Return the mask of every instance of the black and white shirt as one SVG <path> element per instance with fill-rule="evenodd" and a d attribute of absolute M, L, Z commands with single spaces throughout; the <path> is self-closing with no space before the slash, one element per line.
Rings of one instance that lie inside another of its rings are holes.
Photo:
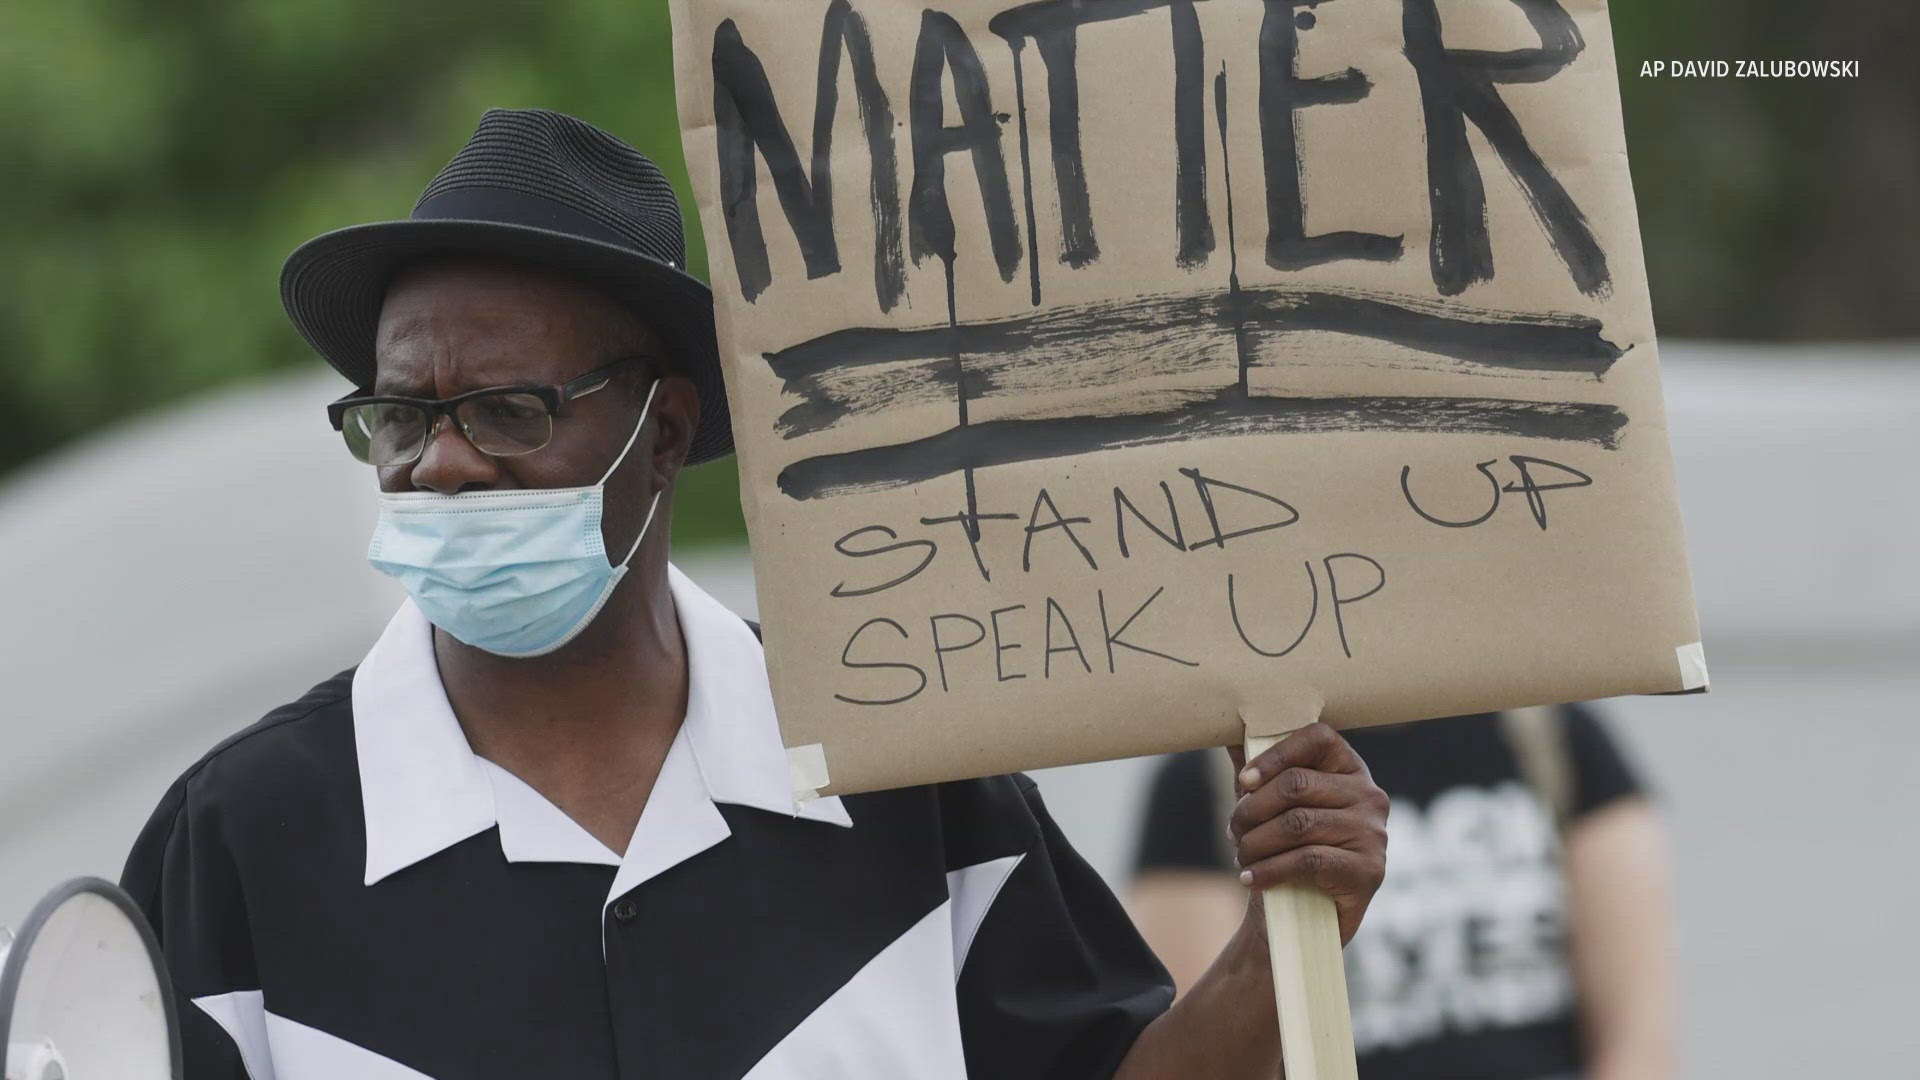
<path fill-rule="evenodd" d="M 1142 1028 L 1169 1004 L 1172 985 L 1109 890 L 1061 836 L 1027 777 L 1007 776 L 796 803 L 759 646 L 750 628 L 674 569 L 669 576 L 690 664 L 687 713 L 625 854 L 613 852 L 520 779 L 471 752 L 438 678 L 428 621 L 407 603 L 365 659 L 216 747 L 173 785 L 134 847 L 123 878 L 161 938 L 180 998 L 188 1080 L 478 1080 L 525 1077 L 872 1080 L 1110 1076 Z"/>

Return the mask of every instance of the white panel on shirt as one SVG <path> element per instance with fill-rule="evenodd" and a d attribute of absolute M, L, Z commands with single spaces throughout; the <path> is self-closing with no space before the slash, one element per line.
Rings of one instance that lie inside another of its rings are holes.
<path fill-rule="evenodd" d="M 234 1041 L 251 1080 L 277 1080 L 264 1022 L 263 993 L 255 990 L 195 998 L 192 1002 L 214 1019 Z"/>
<path fill-rule="evenodd" d="M 952 910 L 953 950 L 953 965 L 956 981 L 980 927 L 999 892 L 1026 854 L 1020 853 L 953 871 L 947 875 Z"/>
<path fill-rule="evenodd" d="M 948 875 L 950 899 L 893 942 L 796 1027 L 748 1073 L 744 1080 L 813 1080 L 827 1076 L 840 1080 L 967 1080 L 955 994 L 934 992 L 933 986 L 955 984 L 976 933 L 999 892 L 1024 855 L 1015 855 L 956 870 Z"/>
<path fill-rule="evenodd" d="M 194 1003 L 219 1023 L 235 1041 L 251 1080 L 430 1080 L 425 1074 L 325 1032 L 265 1011 L 261 991 L 246 991 L 194 999 Z"/>
<path fill-rule="evenodd" d="M 945 902 L 891 944 L 797 1026 L 746 1074 L 745 1080 L 900 1080 L 967 1080 L 952 980 L 938 977 L 953 964 L 951 904 Z M 945 994 L 933 990 L 940 985 L 949 989 Z"/>

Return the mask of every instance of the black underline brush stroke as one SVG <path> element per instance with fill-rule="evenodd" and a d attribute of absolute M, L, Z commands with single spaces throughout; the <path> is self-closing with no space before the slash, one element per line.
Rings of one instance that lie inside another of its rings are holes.
<path fill-rule="evenodd" d="M 1242 289 L 1242 296 L 1251 309 L 1250 327 L 1260 333 L 1313 330 L 1353 334 L 1447 357 L 1480 367 L 1539 372 L 1575 372 L 1601 378 L 1626 351 L 1601 336 L 1601 323 L 1589 317 L 1561 314 L 1527 314 L 1487 309 L 1464 308 L 1455 303 L 1386 296 L 1359 291 L 1313 291 L 1298 289 Z"/>
<path fill-rule="evenodd" d="M 1169 411 L 1117 416 L 1082 416 L 978 422 L 910 442 L 802 459 L 781 471 L 777 481 L 783 493 L 799 501 L 907 487 L 969 469 L 1082 455 L 1107 450 L 1232 436 L 1369 432 L 1469 434 L 1554 439 L 1615 449 L 1628 417 L 1612 405 L 1424 397 L 1244 398 L 1233 386 L 1198 404 Z"/>
<path fill-rule="evenodd" d="M 1227 320 L 1222 298 L 1164 298 L 1119 310 L 1104 318 L 1054 310 L 994 323 L 911 330 L 841 331 L 773 356 L 774 371 L 784 375 L 783 390 L 801 399 L 777 421 L 777 431 L 788 439 L 828 429 L 850 417 L 878 415 L 909 407 L 950 403 L 955 389 L 951 356 L 957 350 L 968 357 L 966 394 L 975 401 L 990 395 L 1049 395 L 1061 392 L 1088 391 L 1163 377 L 1189 376 L 1233 363 L 1219 351 L 1226 341 L 1208 329 Z M 816 351 L 829 359 L 816 364 Z"/>
<path fill-rule="evenodd" d="M 1571 374 L 1600 378 L 1625 352 L 1602 336 L 1600 322 L 1583 316 L 1523 314 L 1362 292 L 1269 287 L 1220 292 L 1121 298 L 983 322 L 920 328 L 853 328 L 836 331 L 767 355 L 771 370 L 783 380 L 783 391 L 801 399 L 778 419 L 777 432 L 789 439 L 826 430 L 848 418 L 952 401 L 956 386 L 952 356 L 968 356 L 965 394 L 975 401 L 989 394 L 1041 395 L 1091 390 L 1154 378 L 1192 376 L 1235 362 L 1225 351 L 1243 329 L 1251 363 L 1292 333 L 1314 331 L 1345 333 L 1386 342 L 1444 359 L 1451 371 L 1556 377 Z"/>

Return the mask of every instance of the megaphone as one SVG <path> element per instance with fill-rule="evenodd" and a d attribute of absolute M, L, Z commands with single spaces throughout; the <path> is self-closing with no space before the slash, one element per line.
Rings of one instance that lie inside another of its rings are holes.
<path fill-rule="evenodd" d="M 80 877 L 57 887 L 34 907 L 16 936 L 0 928 L 0 1050 L 4 1050 L 4 1080 L 180 1080 L 182 1068 L 177 1018 L 163 959 L 150 927 L 126 893 L 108 881 Z"/>

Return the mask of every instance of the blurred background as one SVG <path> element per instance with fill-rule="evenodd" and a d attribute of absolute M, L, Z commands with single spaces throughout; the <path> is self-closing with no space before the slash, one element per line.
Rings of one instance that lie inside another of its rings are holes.
<path fill-rule="evenodd" d="M 117 877 L 122 854 L 167 783 L 218 739 L 363 654 L 397 597 L 359 558 L 372 522 L 371 486 L 326 428 L 320 407 L 342 389 L 285 324 L 274 288 L 281 259 L 300 240 L 341 224 L 400 216 L 489 105 L 546 106 L 588 117 L 657 157 L 683 186 L 664 4 L 631 0 L 291 0 L 246 4 L 192 0 L 11 0 L 0 7 L 0 357 L 11 397 L 0 435 L 0 844 L 0 923 L 16 923 L 39 893 L 72 873 Z M 1920 864 L 1908 795 L 1920 729 L 1920 509 L 1909 465 L 1920 453 L 1920 72 L 1920 6 L 1903 0 L 1616 0 L 1613 6 L 1627 125 L 1714 691 L 1707 697 L 1613 701 L 1607 713 L 1659 791 L 1676 836 L 1689 1077 L 1911 1076 L 1920 1052 L 1912 963 L 1920 954 Z M 733 471 L 727 462 L 694 471 L 682 488 L 675 526 L 679 563 L 724 600 L 750 614 L 754 600 Z M 1119 762 L 1043 774 L 1057 816 L 1104 874 L 1124 876 L 1146 762 Z M 1863 77 L 1839 82 L 1640 79 L 1643 59 L 1859 59 Z M 703 275 L 699 225 L 689 208 L 690 248 Z"/>

